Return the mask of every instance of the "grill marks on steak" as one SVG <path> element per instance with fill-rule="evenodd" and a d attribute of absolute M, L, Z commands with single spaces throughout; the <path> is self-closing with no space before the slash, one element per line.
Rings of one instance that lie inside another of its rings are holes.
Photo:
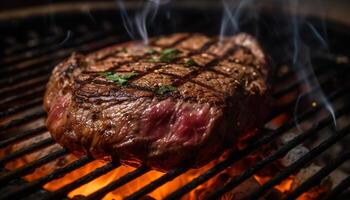
<path fill-rule="evenodd" d="M 97 158 L 118 159 L 125 164 L 136 165 L 143 163 L 157 169 L 166 170 L 185 165 L 196 167 L 208 162 L 219 154 L 239 136 L 260 126 L 266 113 L 266 81 L 268 70 L 265 56 L 255 39 L 245 33 L 226 38 L 221 45 L 217 40 L 200 34 L 179 33 L 170 36 L 151 39 L 150 46 L 144 46 L 138 42 L 132 42 L 110 47 L 86 56 L 75 54 L 56 67 L 48 84 L 44 104 L 48 114 L 47 125 L 54 139 L 77 154 L 90 154 Z M 126 86 L 120 86 L 97 73 L 110 70 L 116 73 L 137 72 L 138 76 L 131 79 Z M 175 60 L 169 63 L 155 62 L 148 61 L 156 54 L 149 54 L 149 49 L 159 52 L 170 47 L 180 50 Z M 165 85 L 173 85 L 177 90 L 161 95 L 155 94 L 154 89 Z M 196 64 L 191 67 L 186 64 L 191 58 Z"/>

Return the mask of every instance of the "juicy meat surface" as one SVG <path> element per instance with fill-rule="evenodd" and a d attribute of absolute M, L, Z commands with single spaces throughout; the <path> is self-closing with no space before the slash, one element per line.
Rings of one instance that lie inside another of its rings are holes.
<path fill-rule="evenodd" d="M 88 55 L 73 54 L 55 68 L 48 83 L 44 101 L 44 107 L 48 113 L 47 126 L 53 137 L 57 142 L 78 155 L 91 155 L 96 158 L 117 160 L 125 164 L 135 166 L 145 164 L 155 169 L 164 171 L 178 167 L 199 167 L 218 156 L 227 148 L 234 148 L 238 138 L 244 137 L 256 131 L 262 124 L 267 113 L 267 86 L 266 81 L 269 71 L 266 56 L 257 42 L 252 36 L 243 33 L 227 38 L 220 42 L 217 37 L 209 37 L 201 34 L 179 33 L 168 36 L 152 38 L 149 45 L 144 45 L 140 42 L 130 42 L 109 47 Z"/>

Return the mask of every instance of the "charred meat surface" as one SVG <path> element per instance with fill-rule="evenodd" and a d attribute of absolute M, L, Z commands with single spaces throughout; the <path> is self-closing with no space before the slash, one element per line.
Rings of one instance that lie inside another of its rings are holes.
<path fill-rule="evenodd" d="M 48 115 L 46 123 L 51 134 L 57 142 L 78 155 L 90 155 L 102 159 L 114 159 L 128 165 L 137 166 L 143 163 L 155 169 L 164 171 L 182 166 L 199 167 L 218 156 L 227 148 L 234 148 L 237 139 L 256 131 L 263 123 L 268 110 L 267 105 L 268 100 L 266 80 L 269 72 L 266 56 L 255 39 L 251 36 L 243 33 L 218 41 L 218 37 L 210 37 L 200 34 L 179 33 L 151 39 L 149 45 L 144 45 L 140 42 L 131 42 L 109 47 L 88 55 L 73 54 L 54 69 L 46 90 L 44 105 Z"/>

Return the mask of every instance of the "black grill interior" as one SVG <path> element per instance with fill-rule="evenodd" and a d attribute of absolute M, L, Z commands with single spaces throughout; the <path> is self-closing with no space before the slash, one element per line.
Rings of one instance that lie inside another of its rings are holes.
<path fill-rule="evenodd" d="M 240 31 L 248 32 L 256 36 L 269 53 L 274 67 L 271 82 L 274 97 L 271 113 L 266 125 L 258 136 L 248 141 L 247 146 L 227 157 L 166 197 L 165 199 L 178 199 L 241 160 L 267 149 L 274 149 L 260 158 L 254 164 L 248 165 L 244 171 L 231 179 L 223 186 L 216 189 L 205 198 L 217 199 L 261 171 L 272 166 L 296 147 L 302 144 L 310 150 L 291 164 L 276 171 L 267 182 L 245 198 L 254 199 L 265 195 L 265 199 L 293 199 L 316 186 L 330 174 L 338 170 L 349 172 L 347 163 L 350 158 L 350 152 L 346 146 L 349 140 L 350 127 L 349 112 L 350 108 L 349 99 L 350 84 L 349 79 L 349 31 L 348 27 L 332 22 L 325 22 L 312 18 L 305 18 L 300 22 L 301 40 L 310 47 L 310 57 L 313 71 L 302 66 L 293 64 L 293 37 L 289 17 L 279 13 L 264 12 L 255 17 L 245 14 L 240 23 Z M 120 166 L 118 163 L 111 162 L 54 191 L 45 191 L 43 185 L 92 162 L 92 158 L 84 157 L 56 169 L 49 174 L 28 182 L 20 177 L 34 172 L 42 165 L 69 155 L 68 151 L 62 148 L 51 152 L 14 169 L 9 169 L 8 164 L 33 152 L 38 152 L 56 143 L 48 136 L 19 148 L 12 148 L 17 144 L 47 133 L 44 123 L 45 115 L 41 105 L 46 83 L 53 68 L 57 63 L 75 51 L 86 53 L 91 52 L 109 45 L 126 41 L 130 39 L 122 25 L 121 18 L 116 10 L 98 11 L 65 13 L 2 21 L 0 25 L 1 34 L 0 100 L 0 199 L 67 199 L 67 193 Z M 220 28 L 221 10 L 212 9 L 202 10 L 183 8 L 177 8 L 171 10 L 171 18 L 167 19 L 167 9 L 161 11 L 155 23 L 150 28 L 150 35 L 156 35 L 177 32 L 202 32 L 210 35 L 217 34 Z M 318 171 L 291 192 L 277 197 L 270 192 L 272 188 L 309 165 L 316 162 L 320 167 Z M 150 171 L 147 167 L 142 166 L 114 180 L 108 185 L 85 197 L 78 197 L 85 199 L 100 199 L 110 192 L 124 185 Z M 139 199 L 189 170 L 182 168 L 171 171 L 152 181 L 141 189 L 129 195 L 126 199 Z M 322 197 L 326 199 L 345 199 L 349 194 L 347 189 L 350 185 L 349 173 L 341 173 L 345 175 Z M 284 135 L 296 130 L 296 136 L 284 144 L 276 147 L 276 141 Z M 322 45 L 310 28 L 310 22 L 325 38 L 328 46 Z M 275 122 L 283 116 L 286 120 L 275 126 L 271 126 L 271 120 Z M 310 84 L 308 89 L 300 74 L 304 74 Z M 327 110 L 327 106 L 331 106 L 334 111 L 333 117 Z M 332 148 L 341 149 L 333 153 Z M 338 120 L 334 128 L 334 118 Z M 322 92 L 327 101 L 323 100 Z"/>

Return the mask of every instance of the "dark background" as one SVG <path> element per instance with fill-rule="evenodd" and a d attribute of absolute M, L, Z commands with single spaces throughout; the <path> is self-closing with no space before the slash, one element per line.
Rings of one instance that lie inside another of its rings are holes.
<path fill-rule="evenodd" d="M 345 24 L 350 25 L 350 0 L 299 0 L 300 6 L 297 11 L 303 14 L 322 16 L 328 19 L 336 21 Z M 4 0 L 0 2 L 0 20 L 5 20 L 9 18 L 13 18 L 16 13 L 26 10 L 35 8 L 38 10 L 45 10 L 41 8 L 54 7 L 60 5 L 64 5 L 68 6 L 73 5 L 76 7 L 80 4 L 85 5 L 89 3 L 95 4 L 112 3 L 117 0 L 106 0 L 102 1 L 96 0 L 31 0 Z M 198 7 L 199 6 L 206 7 L 221 6 L 221 0 L 171 0 L 172 4 L 185 4 L 188 6 Z M 261 0 L 257 1 L 252 1 L 254 5 L 258 3 L 264 5 L 264 7 L 268 7 L 276 9 L 284 9 L 280 7 L 283 7 L 288 2 L 295 1 L 293 0 Z M 136 3 L 140 1 L 135 0 L 124 0 L 124 2 L 131 3 Z M 239 0 L 235 1 L 238 5 Z M 92 8 L 95 6 L 91 4 Z"/>

